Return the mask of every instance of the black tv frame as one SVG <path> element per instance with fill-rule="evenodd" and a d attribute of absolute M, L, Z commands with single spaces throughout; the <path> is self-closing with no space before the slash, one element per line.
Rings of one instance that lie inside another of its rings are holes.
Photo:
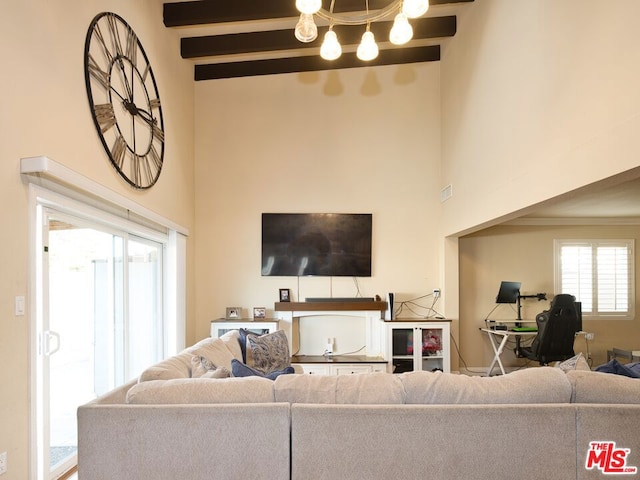
<path fill-rule="evenodd" d="M 372 239 L 373 225 L 371 213 L 262 213 L 262 233 L 261 246 L 262 276 L 314 276 L 337 277 L 372 277 Z"/>

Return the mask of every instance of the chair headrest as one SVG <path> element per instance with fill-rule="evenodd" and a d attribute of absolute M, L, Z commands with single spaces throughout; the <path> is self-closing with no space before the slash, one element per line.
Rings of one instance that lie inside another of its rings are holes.
<path fill-rule="evenodd" d="M 568 294 L 558 294 L 552 299 L 550 306 L 551 308 L 555 307 L 559 307 L 570 306 L 574 304 L 575 300 L 575 296 Z"/>

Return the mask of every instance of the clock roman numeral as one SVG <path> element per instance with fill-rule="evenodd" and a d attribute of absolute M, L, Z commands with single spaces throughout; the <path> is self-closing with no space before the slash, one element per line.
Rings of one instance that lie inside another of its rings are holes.
<path fill-rule="evenodd" d="M 116 124 L 117 120 L 113 109 L 113 105 L 109 103 L 105 104 L 99 104 L 94 106 L 94 114 L 97 121 L 100 126 L 101 132 L 104 133 Z"/>
<path fill-rule="evenodd" d="M 127 45 L 127 56 L 128 58 L 134 66 L 137 66 L 137 44 L 138 40 L 136 34 L 131 28 L 127 28 L 127 40 L 126 38 Z"/>
<path fill-rule="evenodd" d="M 102 50 L 109 64 L 113 61 L 113 56 L 109 48 L 106 43 L 99 24 L 96 24 L 93 34 L 94 36 L 102 47 Z"/>
<path fill-rule="evenodd" d="M 162 163 L 157 151 L 154 145 L 151 145 L 148 157 L 149 156 L 153 163 L 154 169 L 157 172 L 161 169 Z"/>
<path fill-rule="evenodd" d="M 159 140 L 159 141 L 164 142 L 164 131 L 159 127 L 157 123 L 154 123 L 152 127 L 152 132 L 153 136 Z"/>
<path fill-rule="evenodd" d="M 111 14 L 106 15 L 107 22 L 109 29 L 110 35 L 115 52 L 117 56 L 123 56 L 123 51 L 118 25 L 118 21 L 116 17 Z"/>
<path fill-rule="evenodd" d="M 141 180 L 140 165 L 140 157 L 137 155 L 133 154 L 132 157 L 131 167 L 132 171 L 132 180 L 134 184 L 138 186 L 141 185 L 140 178 Z"/>
<path fill-rule="evenodd" d="M 149 63 L 148 62 L 143 73 L 141 77 L 144 84 L 145 81 L 146 82 L 147 77 L 150 71 L 151 67 Z"/>
<path fill-rule="evenodd" d="M 115 140 L 113 145 L 111 149 L 111 155 L 113 162 L 117 165 L 119 169 L 122 169 L 123 164 L 125 155 L 127 150 L 127 146 L 126 142 L 122 136 L 118 134 L 118 136 Z"/>
<path fill-rule="evenodd" d="M 151 109 L 156 109 L 160 107 L 160 99 L 154 99 L 149 101 Z"/>
<path fill-rule="evenodd" d="M 97 80 L 107 91 L 110 87 L 110 78 L 109 74 L 100 67 L 95 60 L 91 54 L 89 54 L 88 59 L 88 63 L 87 67 L 89 71 L 91 76 Z"/>

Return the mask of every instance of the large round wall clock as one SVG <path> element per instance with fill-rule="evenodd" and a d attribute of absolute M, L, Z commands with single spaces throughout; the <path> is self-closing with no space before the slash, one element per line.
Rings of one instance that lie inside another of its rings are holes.
<path fill-rule="evenodd" d="M 163 166 L 165 138 L 161 103 L 153 71 L 142 44 L 133 30 L 123 18 L 114 13 L 102 12 L 93 19 L 88 30 L 85 43 L 85 82 L 93 120 L 103 146 L 117 172 L 132 186 L 139 189 L 148 189 L 157 182 Z"/>

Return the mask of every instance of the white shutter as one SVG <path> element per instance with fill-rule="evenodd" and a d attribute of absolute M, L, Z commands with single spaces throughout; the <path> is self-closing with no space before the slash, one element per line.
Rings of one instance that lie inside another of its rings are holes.
<path fill-rule="evenodd" d="M 556 262 L 556 292 L 573 294 L 582 304 L 583 315 L 599 317 L 633 318 L 634 310 L 634 301 L 633 240 L 555 240 Z"/>
<path fill-rule="evenodd" d="M 629 305 L 629 253 L 627 248 L 623 246 L 598 246 L 597 253 L 598 313 L 627 312 Z"/>

